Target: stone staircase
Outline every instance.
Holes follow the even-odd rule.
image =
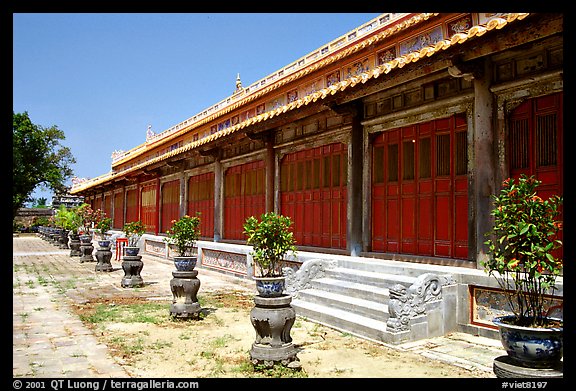
[[[283,270],[286,276],[286,292],[293,296],[292,304],[298,316],[368,339],[384,343],[397,344],[424,338],[443,335],[456,328],[456,286],[451,275],[431,272],[421,265],[387,260],[375,260],[364,258],[352,258],[343,260],[307,259],[297,271],[287,268]]]

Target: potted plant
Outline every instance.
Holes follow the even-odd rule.
[[[98,221],[95,225],[95,231],[101,236],[101,240],[97,241],[101,248],[102,247],[109,247],[110,245],[110,240],[106,238],[106,233],[110,230],[112,223],[112,219],[109,217],[104,217]]]
[[[251,252],[254,263],[259,267],[254,277],[259,295],[272,297],[283,295],[285,278],[282,273],[282,265],[284,256],[289,252],[296,254],[295,240],[290,229],[292,222],[288,216],[283,216],[274,212],[261,214],[261,220],[259,221],[253,216],[249,217],[245,222],[243,226],[244,232],[247,236],[247,244],[254,246]]]
[[[139,249],[138,242],[141,237],[145,232],[145,226],[140,220],[132,222],[126,223],[123,228],[123,231],[128,239],[128,244],[125,249],[127,255],[134,256],[138,255]]]
[[[483,264],[486,272],[497,280],[505,295],[512,314],[496,318],[492,320],[499,329],[503,345],[509,357],[525,367],[556,367],[562,358],[563,332],[563,319],[547,317],[550,296],[556,288],[556,281],[562,270],[563,261],[557,257],[557,251],[563,244],[557,237],[562,225],[559,215],[563,198],[556,195],[544,200],[537,195],[537,188],[542,183],[533,176],[522,175],[517,181],[510,177],[504,181],[499,195],[493,196],[494,208],[491,213],[494,219],[492,230],[486,234],[489,238],[485,243],[488,247],[489,258]]]
[[[172,219],[172,226],[166,233],[168,237],[164,239],[168,244],[172,244],[176,246],[178,255],[174,257],[175,268],[179,271],[188,271],[193,270],[197,262],[197,257],[192,254],[193,248],[200,235],[200,219],[198,216],[192,217],[185,215],[177,221]]]
[[[54,214],[54,219],[57,226],[61,227],[60,235],[59,240],[61,248],[69,248],[69,243],[71,239],[70,235],[72,231],[78,229],[81,223],[80,217],[72,210],[67,209],[64,205],[60,205],[60,206],[55,215]]]
[[[90,230],[93,224],[93,216],[94,212],[92,208],[91,208],[89,204],[84,203],[77,208],[76,213],[81,217],[82,223],[81,227],[79,227],[80,240],[84,243],[88,243],[92,240]]]

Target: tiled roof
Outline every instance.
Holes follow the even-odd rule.
[[[95,186],[126,175],[135,171],[185,152],[192,150],[238,131],[244,128],[261,122],[325,98],[338,92],[387,74],[397,68],[401,68],[408,64],[433,55],[447,49],[466,42],[470,39],[481,36],[489,31],[502,28],[516,20],[521,20],[528,16],[528,13],[515,13],[491,19],[484,25],[476,25],[472,27],[465,33],[456,33],[449,39],[441,40],[432,45],[424,47],[420,50],[402,55],[391,60],[370,70],[348,78],[301,98],[270,111],[257,115],[224,130],[220,131],[124,170],[116,172],[111,172],[81,183],[70,192],[76,194]],[[218,116],[225,114],[286,84],[309,73],[341,59],[413,25],[429,18],[436,14],[419,14],[370,37],[370,38],[321,61],[246,98],[218,113]],[[198,126],[215,119],[217,115],[213,115],[202,121]],[[190,130],[189,128],[177,133],[174,137]]]

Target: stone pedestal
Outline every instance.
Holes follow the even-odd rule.
[[[69,256],[72,257],[78,256],[82,256],[82,253],[80,249],[81,244],[80,239],[78,235],[70,235],[68,244],[70,248],[70,252]]]
[[[105,247],[99,246],[95,254],[96,259],[97,263],[95,267],[95,271],[100,271],[109,272],[113,270],[111,263],[112,253],[109,246]]]
[[[61,230],[57,239],[58,243],[58,247],[61,249],[68,249],[68,235],[66,231],[65,230]]]
[[[200,281],[197,277],[198,271],[194,270],[189,271],[173,271],[172,274],[174,278],[170,281],[170,286],[173,296],[173,300],[170,309],[170,313],[173,317],[183,319],[198,319],[201,308],[197,298],[197,293],[200,286]]]
[[[143,263],[140,255],[132,256],[126,255],[123,257],[122,268],[124,272],[124,276],[121,281],[121,286],[130,288],[137,287],[142,287],[144,283],[140,273],[143,268]]]
[[[254,298],[255,306],[251,311],[251,322],[256,332],[256,339],[250,351],[250,358],[253,364],[263,364],[271,368],[276,362],[286,366],[299,367],[299,361],[296,355],[298,349],[293,345],[290,332],[296,318],[296,312],[290,304],[292,300],[291,295],[284,295],[276,297],[262,297],[257,294]]]
[[[556,368],[532,368],[526,367],[520,364],[508,355],[503,355],[494,359],[493,364],[493,371],[498,378],[539,378],[543,379],[552,378],[563,378],[563,362],[559,363]]]
[[[80,263],[89,262],[94,262],[95,260],[93,257],[92,253],[94,249],[90,238],[86,239],[85,237],[80,237],[81,242],[80,249],[82,255],[80,257]]]

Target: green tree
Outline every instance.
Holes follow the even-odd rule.
[[[60,141],[65,139],[64,132],[56,126],[46,128],[32,123],[27,112],[13,113],[13,217],[16,216],[17,210],[30,200],[30,196],[37,186],[43,186],[56,191],[66,191],[65,181],[72,176],[73,172],[70,166],[76,162],[69,148],[61,145]]]

